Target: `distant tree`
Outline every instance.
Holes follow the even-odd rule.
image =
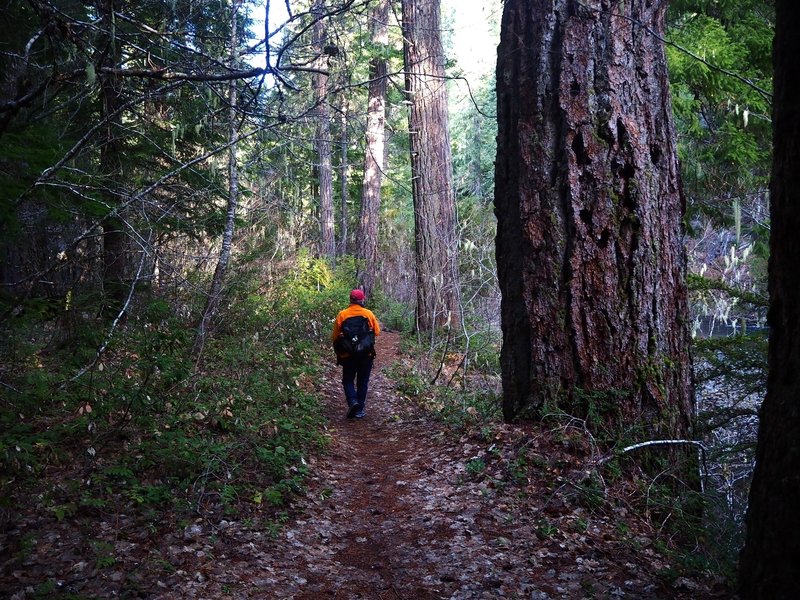
[[[720,3],[703,0],[672,0],[668,11],[667,48],[672,104],[678,138],[678,150],[687,206],[690,300],[695,324],[719,321],[745,323],[762,318],[762,309],[736,295],[755,293],[766,298],[769,231],[768,221],[769,199],[768,187],[771,155],[771,107],[772,71],[771,52],[774,29],[774,3],[760,0],[738,0]],[[702,348],[695,345],[695,357],[701,358]]]
[[[328,96],[327,51],[324,1],[317,0],[313,6],[312,13],[315,19],[312,32],[314,50],[317,54],[313,79],[316,123],[315,146],[317,157],[316,171],[318,178],[319,209],[321,233],[321,255],[333,259],[336,253],[333,196],[333,173],[332,160],[331,119]]]
[[[402,12],[407,99],[410,105],[409,120],[412,190],[414,204],[417,294],[416,323],[419,330],[430,330],[459,320],[459,291],[458,287],[456,217],[448,118],[444,54],[440,36],[440,0],[402,0]]]
[[[219,4],[194,5],[106,0],[60,3],[36,0],[27,11],[20,10],[19,37],[4,37],[3,53],[17,83],[10,101],[0,101],[3,142],[0,152],[0,205],[4,207],[0,243],[10,263],[1,282],[17,296],[40,293],[35,281],[50,281],[54,295],[85,292],[101,283],[107,307],[117,307],[139,274],[148,278],[159,263],[162,276],[183,266],[161,262],[151,241],[163,247],[181,237],[181,245],[219,227],[214,200],[220,178],[208,159],[221,141],[217,102],[228,82],[212,71],[221,67],[218,29]],[[45,264],[34,264],[24,256],[33,248]],[[46,249],[33,243],[42,234],[49,240]],[[208,81],[205,90],[184,80]],[[9,246],[18,247],[23,251],[9,251]]]
[[[237,111],[238,100],[237,81],[232,79],[228,84],[228,194],[225,218],[220,249],[205,307],[201,316],[193,350],[196,355],[201,351],[205,343],[211,322],[217,311],[230,261],[240,192],[239,187],[239,168],[237,156],[237,148],[239,121]],[[231,70],[236,69],[239,55],[240,35],[238,28],[239,11],[243,0],[233,0],[230,11],[229,54],[229,66]]]
[[[378,258],[378,224],[384,163],[387,83],[387,60],[385,56],[388,43],[389,0],[379,0],[372,9],[371,20],[372,51],[375,55],[370,59],[366,138],[359,227],[355,251],[357,256],[363,259],[359,274],[359,281],[367,296],[371,296],[374,287]]]
[[[751,203],[765,202],[771,144],[770,97],[772,65],[770,57],[774,20],[772,3],[761,0],[739,0],[721,3],[702,0],[672,0],[669,7],[667,37],[674,45],[667,46],[671,92],[684,185],[687,195],[688,215],[695,224],[700,216],[710,216],[718,225],[732,222],[734,205],[743,206],[746,213]]]
[[[800,54],[800,5],[791,0],[776,0],[776,22],[774,48],[773,161],[770,191],[770,218],[771,226],[769,280],[770,302],[769,370],[766,395],[760,411],[756,465],[750,492],[746,524],[746,539],[740,562],[741,595],[744,600],[759,599],[788,600],[797,596],[800,555],[800,512],[797,507],[797,499],[800,495],[800,277],[800,246],[797,241],[800,222],[800,65],[797,59]]]
[[[616,423],[641,424],[652,435],[684,435],[689,429],[693,403],[682,225],[683,206],[663,47],[659,37],[663,35],[666,0],[643,0],[587,4],[564,0],[505,0],[497,67],[498,143],[495,184],[495,210],[498,220],[496,251],[501,292],[503,410],[507,420],[534,413],[544,405],[560,405],[573,414],[594,415]]]
[[[121,56],[120,41],[114,33],[114,14],[117,8],[115,0],[99,0],[96,7],[100,18],[100,29],[102,33],[95,49],[96,63],[99,68],[100,115],[103,123],[103,139],[100,147],[99,176],[104,197],[110,214],[102,220],[103,240],[103,273],[102,278],[106,303],[115,317],[123,305],[125,280],[128,275],[128,238],[122,218],[114,209],[121,203],[119,195],[119,184],[123,179],[123,153],[121,104],[122,100],[122,80],[116,73],[120,66]]]
[[[344,255],[348,253],[349,233],[349,212],[348,208],[349,198],[349,187],[350,161],[349,157],[350,135],[349,127],[350,117],[349,98],[343,94],[339,96],[339,142],[340,156],[338,168],[339,172],[340,194],[340,229],[338,251],[338,255]]]

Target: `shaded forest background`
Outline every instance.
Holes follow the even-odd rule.
[[[0,126],[0,287],[1,508],[4,522],[26,495],[60,521],[122,503],[154,519],[165,511],[266,511],[278,526],[293,495],[302,489],[308,454],[323,450],[322,417],[314,381],[327,360],[331,320],[353,286],[367,284],[371,306],[386,327],[407,332],[411,365],[396,372],[400,387],[456,427],[478,427],[500,416],[500,299],[494,255],[495,56],[502,4],[487,3],[480,14],[488,55],[456,55],[464,25],[450,5],[443,11],[441,35],[445,50],[457,263],[450,318],[419,320],[419,271],[411,163],[415,132],[409,126],[400,7],[386,2],[386,32],[376,31],[376,2],[292,2],[290,13],[271,21],[253,20],[254,2],[206,0],[96,2],[4,2],[2,20]],[[604,462],[604,478],[632,471],[645,480],[644,506],[659,494],[675,503],[657,510],[675,531],[691,521],[693,534],[675,544],[699,545],[702,567],[729,573],[742,540],[746,497],[753,466],[757,412],[766,381],[766,288],[769,229],[773,9],[768,2],[677,0],[670,4],[666,44],[685,198],[697,411],[694,441],[703,442],[702,488],[639,471],[634,458]],[[605,454],[640,441],[610,430],[588,410],[579,423]],[[385,81],[384,143],[377,158],[368,133],[376,80]],[[379,169],[378,192],[370,191],[369,169]]]

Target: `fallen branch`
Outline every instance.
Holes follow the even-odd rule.
[[[14,387],[2,381],[0,381],[0,385],[18,394],[22,393]]]
[[[631,451],[646,447],[662,445],[693,445],[700,448],[704,465],[705,465],[706,449],[703,443],[695,440],[688,440],[679,439],[675,440],[651,440],[631,445],[623,448],[611,454],[601,458],[596,463],[596,465],[601,465],[620,455],[627,453]]]
[[[113,321],[108,331],[104,340],[98,348],[92,361],[84,367],[76,374],[68,380],[63,381],[60,387],[63,388],[67,383],[71,383],[77,380],[90,370],[94,368],[108,347],[114,334],[116,329],[126,316],[133,299],[136,286],[142,279],[141,276],[148,257],[145,246],[142,252],[142,256],[135,276],[131,284],[126,300]],[[151,240],[147,240],[149,246]]]
[[[703,477],[700,478],[701,488],[701,492],[704,491],[704,477],[708,477],[708,471],[706,461],[706,448],[703,443],[695,440],[675,439],[667,440],[651,440],[627,446],[611,454],[601,458],[594,465],[599,466],[611,460],[616,457],[634,450],[646,447],[668,445],[692,445],[698,447],[700,450],[703,473]]]

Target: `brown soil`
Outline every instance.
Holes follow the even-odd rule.
[[[454,434],[397,393],[384,368],[398,359],[396,333],[382,334],[364,420],[347,420],[338,370],[331,370],[323,381],[329,421],[330,449],[324,456],[309,460],[311,475],[307,491],[293,506],[289,520],[278,530],[270,530],[252,520],[201,520],[156,536],[145,530],[121,542],[110,533],[131,523],[94,523],[93,536],[108,529],[116,564],[104,568],[70,559],[70,548],[81,535],[65,523],[55,523],[39,536],[36,553],[17,572],[4,573],[1,589],[17,600],[35,596],[24,569],[42,569],[57,585],[80,591],[80,598],[99,597],[217,599],[403,599],[407,600],[509,598],[727,598],[724,584],[693,574],[679,574],[669,560],[656,551],[649,530],[622,509],[601,514],[584,506],[571,473],[578,470],[570,444],[530,430],[497,424],[478,432]],[[527,467],[514,470],[511,463],[522,447],[526,448]]]

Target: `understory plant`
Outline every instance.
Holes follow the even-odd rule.
[[[129,511],[156,519],[166,512],[212,515],[277,514],[302,487],[308,457],[324,447],[321,404],[316,382],[325,356],[332,316],[351,285],[352,264],[333,270],[324,262],[302,254],[284,272],[270,275],[270,285],[256,262],[239,265],[231,277],[211,334],[200,355],[191,352],[197,314],[185,307],[203,306],[191,297],[147,291],[136,298],[123,322],[114,329],[74,298],[67,320],[62,307],[52,312],[19,310],[3,322],[0,421],[0,502],[6,511],[28,496],[37,499],[27,507],[62,520],[100,512]]]

